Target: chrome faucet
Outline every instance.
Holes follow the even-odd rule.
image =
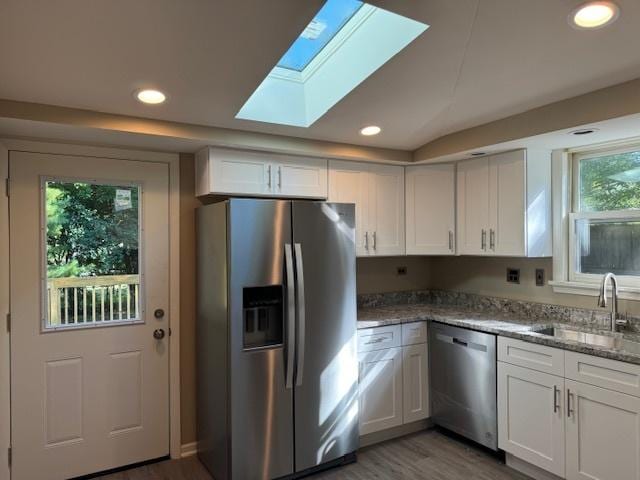
[[[606,290],[608,282],[611,282],[612,297],[611,316],[611,322],[610,327],[612,332],[617,331],[617,326],[626,326],[626,320],[618,318],[618,290],[617,277],[612,273],[610,272],[604,275],[600,288],[598,303],[598,307],[606,308],[607,304]]]

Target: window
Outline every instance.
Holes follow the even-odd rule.
[[[81,181],[68,181],[44,179],[43,187],[45,245],[44,258],[46,275],[44,327],[50,329],[103,325],[140,321],[140,224],[139,187],[134,185],[110,185]]]
[[[619,276],[622,285],[633,286],[640,286],[640,144],[623,150],[612,150],[573,154],[573,207],[570,215],[569,236],[569,280],[576,282],[599,282],[604,273],[612,272]]]

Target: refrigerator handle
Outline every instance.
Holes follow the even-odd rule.
[[[302,258],[301,244],[295,243],[294,248],[296,271],[296,279],[298,315],[297,334],[298,343],[297,346],[296,386],[302,386],[305,352],[305,305],[304,278]]]
[[[287,389],[292,389],[293,385],[295,334],[295,291],[292,248],[290,244],[285,244],[285,263],[286,285],[286,300],[287,304],[286,317],[287,324],[286,331],[286,340],[287,344],[286,351],[286,362],[285,385]]]

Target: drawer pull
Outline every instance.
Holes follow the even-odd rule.
[[[384,338],[376,338],[378,339],[373,339],[368,341],[365,343],[366,345],[377,344],[382,342],[386,339]]]
[[[553,401],[553,410],[556,414],[560,407],[558,400],[558,395],[560,392],[560,390],[554,384]]]
[[[567,389],[567,416],[569,419],[574,411],[571,407],[571,397],[574,395],[569,391],[571,390]]]

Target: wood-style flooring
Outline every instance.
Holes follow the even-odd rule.
[[[308,480],[494,480],[527,480],[528,478],[507,467],[497,459],[480,449],[432,429],[362,449],[358,453],[358,462],[311,476]],[[165,461],[100,477],[101,480],[212,480],[207,472],[194,456],[186,459]]]

